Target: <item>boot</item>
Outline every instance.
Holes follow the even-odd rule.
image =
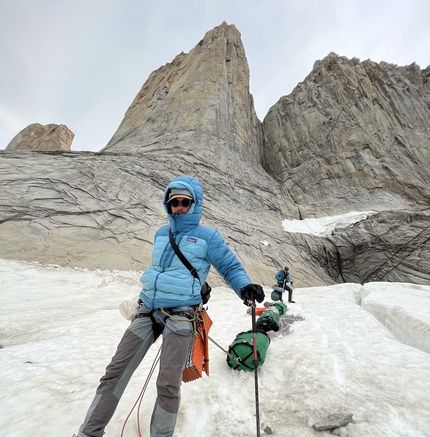
[[[292,300],[292,290],[290,291],[288,291],[289,296],[288,301],[290,303],[294,303],[296,302]]]

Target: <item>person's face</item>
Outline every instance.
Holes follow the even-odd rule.
[[[192,201],[186,198],[175,198],[171,202],[170,201],[171,205],[172,214],[187,214],[191,206]],[[188,206],[184,206],[182,203],[183,201]]]
[[[284,273],[288,273],[289,270],[285,269],[284,268]]]

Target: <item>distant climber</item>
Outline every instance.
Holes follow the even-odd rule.
[[[277,280],[277,285],[278,287],[288,291],[288,302],[290,303],[294,303],[296,302],[292,300],[292,295],[293,291],[292,288],[293,282],[291,279],[289,272],[289,267],[284,267],[284,269],[277,272],[275,276],[276,282]],[[282,292],[280,295],[280,300],[282,303]]]

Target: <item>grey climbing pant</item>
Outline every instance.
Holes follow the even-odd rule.
[[[135,319],[126,330],[109,365],[107,366],[105,374],[101,379],[94,398],[89,408],[84,421],[80,428],[80,433],[89,437],[102,437],[106,426],[112,418],[121,397],[132,375],[141,362],[150,347],[162,331],[163,337],[159,373],[157,380],[157,396],[151,419],[150,432],[150,437],[172,437],[175,426],[180,402],[180,387],[182,379],[182,372],[185,365],[191,340],[193,327],[192,322],[181,315],[194,316],[194,307],[184,307],[167,309],[173,314],[180,313],[177,317],[164,317],[160,311],[152,311],[143,305],[139,310]]]

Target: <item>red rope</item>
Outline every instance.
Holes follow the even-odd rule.
[[[132,413],[138,403],[137,416],[137,421],[139,437],[143,437],[140,430],[140,408],[143,398],[145,392],[151,378],[160,359],[161,350],[162,344],[159,349],[149,372],[146,380],[138,397],[129,413],[124,422],[121,433],[121,437],[124,437],[124,432],[126,424]]]

